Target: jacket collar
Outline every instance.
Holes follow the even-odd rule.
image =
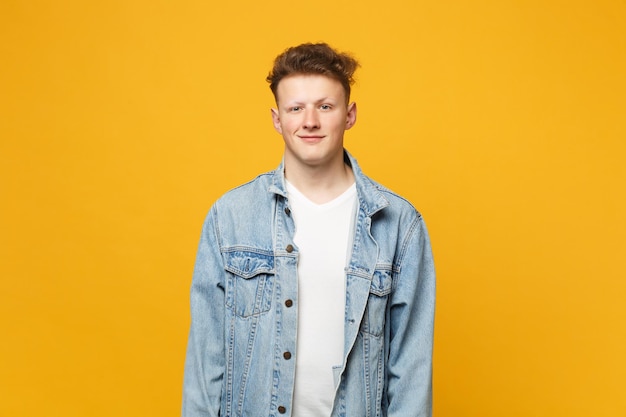
[[[354,174],[360,206],[368,217],[389,205],[388,201],[380,190],[379,186],[375,183],[362,172],[356,160],[348,151],[344,149],[344,160],[352,169]],[[272,178],[269,191],[287,198],[287,193],[284,174],[284,157],[279,166],[272,174]]]

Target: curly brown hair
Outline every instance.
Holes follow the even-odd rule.
[[[349,54],[342,52],[338,52],[325,43],[307,43],[286,49],[283,53],[276,57],[273,67],[266,79],[277,102],[277,88],[280,81],[285,77],[296,74],[317,74],[326,76],[335,79],[341,83],[346,93],[346,99],[348,102],[350,96],[351,86],[354,82],[354,73],[360,64]]]

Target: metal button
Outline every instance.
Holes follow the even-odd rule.
[[[286,412],[286,408],[283,406],[279,406],[278,408],[278,412],[281,414],[285,414]]]
[[[291,211],[288,207],[285,207],[284,211],[288,217],[289,215],[290,217]]]
[[[293,301],[291,299],[287,299],[284,304],[285,304],[286,307],[292,307],[293,305]]]
[[[287,351],[288,352],[284,352],[283,355],[284,359],[288,360],[291,359],[292,356],[291,353]]]
[[[293,252],[294,248],[291,244],[288,244],[286,247],[286,251],[289,253]]]

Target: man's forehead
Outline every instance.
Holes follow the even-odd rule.
[[[282,79],[277,86],[277,98],[290,101],[306,100],[307,101],[317,101],[326,99],[341,100],[345,100],[345,91],[341,83],[334,78],[319,74],[293,74]]]

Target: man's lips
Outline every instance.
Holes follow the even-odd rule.
[[[306,142],[315,142],[319,141],[325,137],[322,135],[298,135],[299,138]]]

